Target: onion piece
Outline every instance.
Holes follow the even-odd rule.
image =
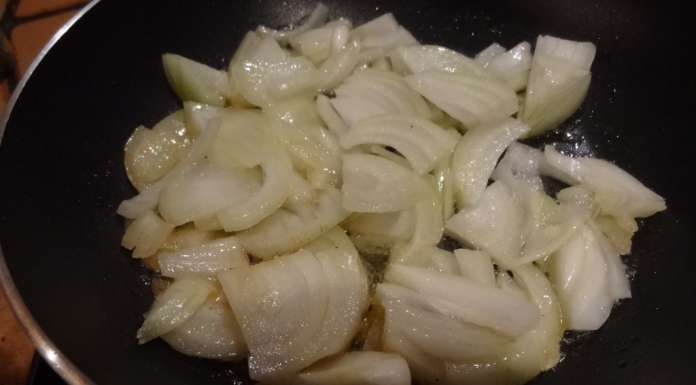
[[[291,57],[279,46],[277,41],[269,36],[255,43],[251,43],[244,52],[245,57],[240,57],[236,65],[230,67],[230,76],[240,95],[251,104],[261,107],[267,107],[279,100],[286,99],[292,96],[312,93],[316,85],[316,69],[310,61],[302,57]]]
[[[302,385],[411,385],[411,377],[407,362],[400,356],[396,354],[370,351],[363,352],[348,352],[336,357],[322,361],[308,368],[298,375],[297,380],[293,380],[293,384]]]
[[[189,101],[184,101],[183,118],[185,125],[187,134],[193,138],[197,138],[207,126],[209,121],[219,117],[225,110],[221,107]]]
[[[359,40],[362,46],[368,49],[375,48],[382,48],[386,50],[394,47],[418,44],[418,41],[407,30],[400,26],[394,17],[392,13],[386,13],[355,28],[351,33],[351,37]]]
[[[392,247],[390,259],[391,261],[404,264],[418,266],[425,266],[430,263],[430,256],[429,251],[438,244],[443,234],[442,204],[437,195],[431,188],[428,188],[428,194],[412,208],[414,219],[414,230],[408,242],[398,242]]]
[[[189,138],[190,132],[184,124],[181,111],[177,111],[167,116],[151,129],[140,126],[132,133],[124,148],[124,161],[126,172],[130,181],[138,191],[142,191],[168,173],[185,154],[191,143]]]
[[[559,153],[550,146],[546,146],[544,153],[549,164],[570,177],[577,183],[581,183],[595,193],[595,198],[604,214],[633,217],[647,217],[666,209],[665,199],[661,197],[646,187],[638,180],[617,166],[604,160],[591,158],[570,158]]]
[[[196,247],[215,240],[219,235],[212,231],[203,231],[190,225],[185,225],[177,228],[172,232],[160,249],[164,251],[173,252],[185,249]]]
[[[249,260],[241,245],[237,237],[227,237],[203,244],[195,247],[187,248],[171,252],[159,252],[158,257],[161,275],[168,277],[178,277],[188,274],[215,275],[221,272],[249,265]]]
[[[456,208],[454,182],[454,178],[451,165],[452,154],[448,154],[439,161],[433,173],[436,187],[436,190],[440,193],[443,211],[443,219],[445,221],[454,215]]]
[[[180,176],[170,181],[163,189],[160,195],[158,208],[163,218],[168,222],[177,226],[189,222],[209,217],[230,206],[239,204],[249,199],[259,191],[260,184],[255,175],[248,170],[242,169],[221,169],[213,166],[208,162],[201,162]]]
[[[634,218],[628,217],[620,217],[603,215],[595,218],[595,223],[600,231],[608,238],[613,246],[620,255],[630,254],[633,234],[638,230],[638,226]]]
[[[228,304],[219,298],[215,300],[208,300],[188,319],[171,331],[160,337],[176,351],[189,356],[227,361],[238,361],[247,356],[247,349],[240,329]]]
[[[340,143],[343,148],[348,149],[360,145],[369,143],[392,147],[407,159],[416,173],[421,175],[430,171],[434,168],[438,161],[450,153],[456,144],[455,140],[447,131],[425,119],[403,114],[392,114],[388,115],[381,115],[362,120],[351,127],[350,131],[341,137]]]
[[[532,62],[531,45],[527,42],[522,42],[517,45],[508,51],[494,57],[490,61],[485,67],[498,78],[505,81],[509,85],[516,91],[522,90],[526,87]]]
[[[604,252],[595,233],[585,225],[568,243],[557,252],[551,260],[549,268],[550,277],[563,304],[564,314],[568,321],[568,328],[574,330],[596,330],[605,322],[610,313],[614,300],[609,288],[609,269]]]
[[[320,90],[329,90],[336,87],[353,72],[354,68],[360,63],[361,59],[360,55],[361,47],[355,40],[347,44],[339,51],[331,55],[318,69],[319,74],[317,83]]]
[[[280,209],[250,229],[237,233],[240,242],[248,252],[256,257],[265,259],[295,251],[305,244],[315,239],[336,226],[350,215],[341,205],[340,191],[333,189],[329,189],[319,193],[316,203],[305,205],[302,209],[294,212],[284,209]]]
[[[323,358],[345,349],[358,328],[362,314],[367,304],[367,278],[356,251],[344,233],[338,229],[331,233],[331,238],[339,247],[314,253],[306,250],[254,265],[247,269],[229,271],[218,276],[241,328],[251,354],[249,359],[250,375],[254,380],[270,380],[283,377],[296,372]]]
[[[483,67],[487,67],[494,58],[506,52],[506,48],[495,42],[490,45],[475,55],[474,61]]]
[[[483,124],[492,123],[508,117],[518,111],[517,97],[513,89],[506,84],[496,80],[432,70],[428,70],[408,76],[406,80],[411,87],[435,105],[459,121],[467,128],[473,128]]]
[[[504,267],[514,266],[519,256],[522,245],[522,228],[524,211],[508,187],[500,182],[493,182],[486,190],[476,206],[464,208],[446,222],[445,227],[447,234],[462,242],[469,244],[490,254],[496,261]]]
[[[496,175],[499,170],[503,172],[510,172],[515,175],[520,175],[524,177],[528,180],[538,176],[548,176],[567,184],[571,185],[577,183],[574,179],[562,171],[548,163],[543,152],[527,145],[517,142],[513,142],[507,149],[503,157],[498,164],[494,173],[493,178],[499,180],[503,175]]]
[[[174,281],[168,288],[157,297],[146,317],[145,321],[137,333],[138,343],[143,344],[153,339],[170,332],[189,319],[201,307],[208,297],[215,289],[212,282],[204,278],[192,277],[184,277]]]
[[[411,171],[389,160],[374,155],[356,154],[343,154],[343,171],[342,204],[346,210],[358,212],[383,212],[398,211],[410,208],[426,195],[429,188],[419,176]]]
[[[482,78],[492,79],[492,75],[483,68],[480,64],[468,57],[457,52],[444,47],[431,45],[419,45],[417,46],[403,47],[396,49],[391,56],[392,62],[396,62],[397,68],[401,68],[405,73],[416,74],[431,70]]]
[[[194,101],[208,104],[216,106],[224,106],[226,96],[229,90],[229,86],[227,74],[223,71],[218,70],[178,55],[167,53],[162,56],[163,65],[165,74],[170,85],[179,98],[183,101]]]
[[[391,113],[399,113],[410,114],[425,118],[431,118],[431,111],[424,99],[409,86],[402,77],[390,72],[373,69],[367,69],[355,73],[346,79],[340,86],[335,89],[336,97],[330,100],[332,105],[348,126],[352,126],[359,121],[377,115]]]
[[[383,213],[355,213],[349,219],[345,221],[343,225],[350,234],[355,235],[363,235],[383,237],[388,239],[392,243],[398,241],[407,241],[412,235],[414,231],[415,221],[413,209],[400,211]]]
[[[323,94],[319,94],[316,101],[317,105],[317,111],[322,120],[331,132],[338,137],[347,132],[348,128],[341,117],[338,114],[332,105],[330,99]]]
[[[132,198],[122,201],[117,210],[117,213],[125,218],[134,219],[157,206],[160,192],[167,183],[186,172],[205,156],[218,133],[219,129],[219,120],[213,120],[208,123],[208,127],[204,132],[193,144],[182,158],[167,174]]]
[[[527,301],[522,301],[495,288],[487,288],[465,278],[436,272],[426,269],[397,264],[390,264],[385,274],[385,281],[401,285],[407,288],[414,290],[422,295],[438,299],[440,308],[452,315],[463,320],[495,331],[505,336],[516,337],[526,332],[538,321],[539,315],[536,308]]]
[[[435,271],[448,274],[460,275],[460,270],[454,255],[453,253],[448,251],[437,248],[434,248],[432,252],[431,259],[431,263],[429,267]]]
[[[162,220],[158,215],[151,211],[147,211],[142,215],[136,218],[133,222],[129,224],[123,237],[121,244],[125,248],[133,251],[132,256],[135,258],[146,258],[155,254],[159,248],[163,245],[173,230],[174,226]]]
[[[288,39],[290,46],[296,50],[302,55],[310,59],[313,63],[318,64],[324,61],[331,55],[334,45],[334,35],[340,35],[338,44],[343,40],[347,39],[351,26],[351,22],[345,19],[339,19],[326,24],[319,28],[311,29],[293,36]],[[347,41],[343,41],[342,46]]]
[[[458,249],[454,251],[455,258],[462,276],[482,285],[488,287],[496,287],[496,278],[492,260],[490,256],[484,252],[480,251],[464,249]]]
[[[528,136],[537,135],[555,127],[574,113],[583,101],[591,80],[590,68],[596,52],[594,44],[587,42],[576,42],[548,36],[538,36],[536,44],[521,118],[532,128]]]
[[[514,119],[507,119],[501,122],[484,126],[468,131],[459,141],[452,157],[452,169],[458,205],[462,207],[476,204],[481,197],[492,174],[498,159],[508,145],[527,132],[529,128],[523,123]]]

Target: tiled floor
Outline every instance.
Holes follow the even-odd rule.
[[[6,11],[11,13],[16,22],[10,34],[10,38],[16,58],[15,80],[21,77],[41,49],[51,37],[87,0],[19,0],[19,2],[10,2],[10,9]],[[15,318],[3,293],[0,288],[0,385],[25,385],[33,353],[33,347]],[[11,92],[9,86],[12,82],[5,80],[0,82],[0,114],[4,113],[5,108]],[[0,7],[4,6],[8,1],[0,0]]]

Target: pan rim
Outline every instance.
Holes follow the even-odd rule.
[[[33,343],[35,348],[51,367],[55,371],[68,383],[72,385],[95,385],[71,360],[64,355],[47,335],[39,325],[24,302],[12,278],[0,243],[0,286],[4,291],[9,303],[10,307],[22,326],[25,332]],[[15,105],[29,79],[42,60],[53,47],[77,21],[102,0],[91,0],[62,26],[56,32],[41,50],[25,72],[14,91],[0,122],[0,147],[8,123]]]

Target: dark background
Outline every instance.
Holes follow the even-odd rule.
[[[51,339],[79,367],[98,384],[229,384],[246,375],[244,367],[186,358],[157,341],[138,347],[134,336],[151,301],[147,274],[119,246],[124,224],[114,213],[118,203],[133,193],[122,167],[122,145],[137,124],[151,125],[180,106],[166,85],[159,56],[168,50],[223,68],[245,32],[260,23],[277,27],[297,20],[313,8],[314,1],[230,1],[102,0],[57,43],[31,77],[13,111],[0,150],[0,242],[14,280],[29,309]],[[565,360],[553,371],[543,374],[533,384],[693,384],[696,377],[693,351],[696,344],[694,270],[694,212],[691,190],[694,94],[696,90],[690,54],[694,33],[685,16],[690,12],[667,3],[626,1],[325,1],[334,16],[345,16],[358,23],[390,10],[421,42],[442,44],[471,55],[494,41],[509,47],[524,39],[533,43],[538,33],[594,42],[599,49],[593,67],[594,78],[585,105],[558,133],[548,135],[543,141],[559,141],[580,154],[590,154],[611,159],[666,198],[669,209],[642,223],[629,263],[635,272],[633,287],[634,298],[619,305],[599,332],[573,337]]]

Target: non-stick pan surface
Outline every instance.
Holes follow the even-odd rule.
[[[69,377],[79,379],[64,357],[97,384],[218,384],[245,383],[245,367],[191,359],[178,354],[159,341],[138,347],[134,335],[152,299],[145,270],[118,246],[125,225],[114,213],[119,201],[133,194],[122,166],[122,146],[136,125],[150,125],[179,106],[164,78],[159,55],[172,51],[222,68],[247,30],[262,22],[275,27],[294,21],[314,7],[314,1],[148,0],[103,0],[92,8],[48,52],[25,84],[8,119],[0,152],[0,241],[9,272],[23,301],[50,341],[31,329],[45,355]],[[669,210],[645,221],[635,239],[633,255],[629,259],[634,272],[633,298],[619,305],[599,332],[574,337],[559,367],[535,380],[534,384],[693,384],[696,380],[694,352],[696,346],[695,233],[696,209],[693,204],[694,82],[690,25],[680,16],[689,12],[666,4],[624,1],[421,1],[399,0],[337,2],[326,0],[334,16],[346,16],[359,23],[389,10],[422,41],[441,44],[472,54],[494,41],[507,46],[545,34],[595,42],[598,48],[592,85],[582,110],[565,124],[560,132],[544,139],[565,142],[569,149],[612,159],[667,198]],[[52,351],[51,340],[62,354]],[[19,297],[12,297],[21,312]]]

